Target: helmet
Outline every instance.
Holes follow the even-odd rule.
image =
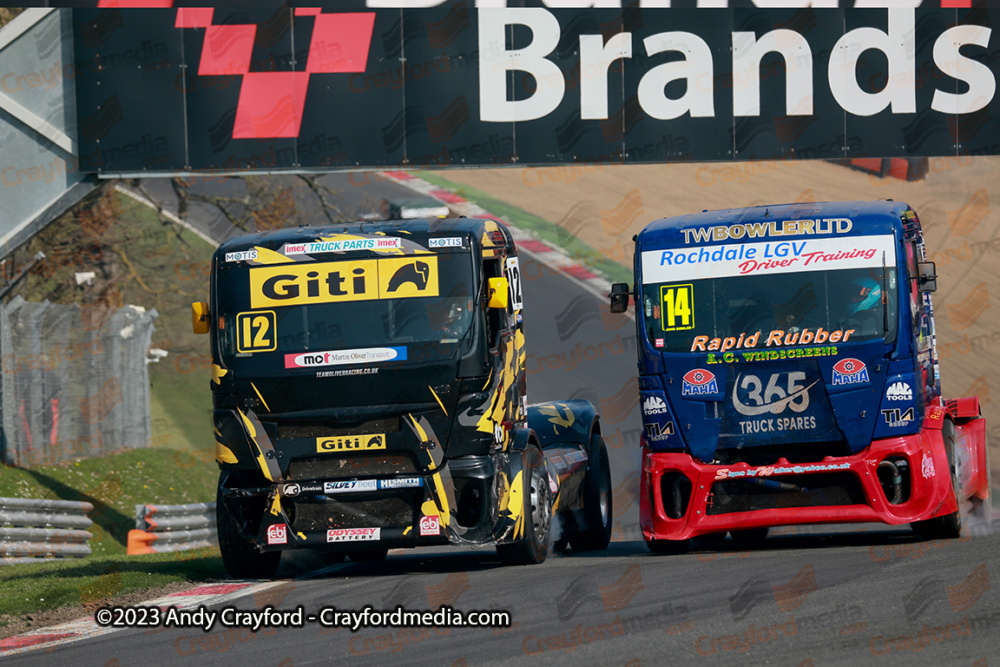
[[[848,312],[853,313],[857,313],[867,311],[877,307],[882,302],[882,289],[880,284],[871,278],[864,277],[852,280],[849,286],[848,297]]]

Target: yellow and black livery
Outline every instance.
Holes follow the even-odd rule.
[[[213,413],[220,478],[217,504],[220,545],[227,570],[236,577],[273,575],[283,549],[317,548],[363,560],[383,559],[389,548],[439,544],[494,544],[504,563],[538,563],[546,557],[553,521],[559,521],[557,545],[581,550],[607,547],[612,524],[610,470],[596,409],[586,400],[527,405],[522,283],[516,247],[507,227],[490,219],[433,219],[280,230],[234,238],[219,246],[213,258],[209,302],[193,304],[193,327],[211,336]]]

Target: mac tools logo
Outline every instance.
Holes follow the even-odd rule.
[[[642,407],[642,412],[644,416],[651,416],[667,413],[667,408],[663,399],[657,396],[649,396],[644,400]]]
[[[905,382],[899,381],[889,386],[886,392],[886,396],[887,400],[909,401],[913,398],[912,390],[909,384]]]
[[[258,26],[253,24],[213,25],[214,8],[179,8],[174,27],[182,29],[201,29],[205,31],[198,71],[199,76],[240,76],[242,80],[232,135],[236,139],[298,138],[310,78],[314,75],[365,72],[375,19],[375,12],[324,14],[321,8],[295,7],[295,17],[312,17],[314,26],[304,71],[284,72],[249,72],[250,63]]]

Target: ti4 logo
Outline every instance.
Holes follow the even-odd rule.
[[[880,411],[887,424],[891,427],[903,426],[914,420],[914,408],[912,406],[903,412],[900,408],[884,409]]]

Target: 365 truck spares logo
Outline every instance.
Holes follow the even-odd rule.
[[[238,76],[242,78],[232,137],[236,139],[298,138],[310,79],[314,75],[365,72],[375,19],[375,12],[324,14],[321,8],[295,7],[294,12],[298,21],[311,16],[314,24],[304,70],[288,72],[250,72],[250,63],[258,26],[253,24],[213,25],[214,8],[182,8],[177,11],[175,27],[181,29],[202,29],[205,33],[197,72],[199,76]]]

